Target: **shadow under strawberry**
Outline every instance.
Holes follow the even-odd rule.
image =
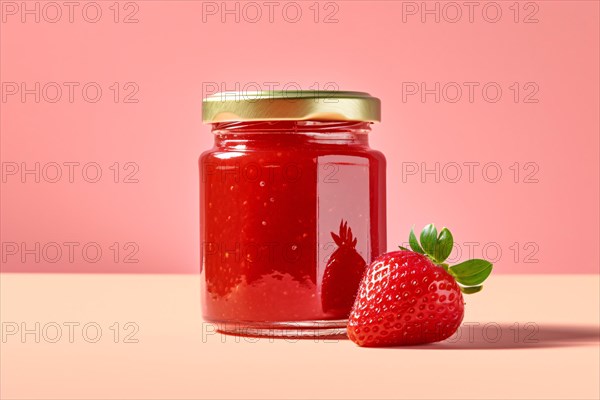
[[[353,237],[351,228],[349,228],[346,221],[342,220],[340,224],[338,235],[331,231],[331,236],[338,247],[329,258],[325,268],[322,284],[321,299],[323,311],[328,314],[333,318],[343,319],[348,317],[353,304],[364,272],[366,268],[366,262],[356,250],[357,239]]]

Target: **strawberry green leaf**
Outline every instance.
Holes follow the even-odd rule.
[[[444,262],[447,259],[451,252],[453,247],[453,237],[451,233],[447,228],[443,228],[439,234],[435,248],[434,253],[434,257],[437,262],[440,263]]]
[[[448,271],[456,280],[459,283],[466,286],[476,286],[481,284],[491,273],[493,266],[490,262],[480,259],[472,259],[450,267]]]
[[[473,259],[466,261],[450,267],[454,274],[458,276],[467,276],[472,275],[478,273],[483,270],[484,270],[492,265],[491,263],[485,260],[481,259]]]
[[[337,235],[335,233],[331,232],[331,235],[334,241],[338,247],[343,245],[342,244],[343,240]]]
[[[398,246],[401,250],[407,251],[411,251],[407,248],[402,246]]]
[[[428,224],[422,231],[420,235],[420,239],[421,245],[424,251],[428,254],[433,256],[434,254],[437,241],[437,230],[433,224]]]
[[[426,253],[424,251],[419,244],[419,242],[414,232],[414,228],[410,230],[409,240],[409,244],[411,248],[413,251],[422,254]]]
[[[465,294],[473,294],[478,292],[482,290],[483,286],[481,285],[477,286],[465,287],[460,287],[460,290]]]

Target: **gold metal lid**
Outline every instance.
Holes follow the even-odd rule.
[[[321,121],[354,121],[377,122],[381,121],[380,100],[367,93],[361,92],[341,91],[282,90],[278,91],[228,92],[218,92],[203,99],[203,123],[210,123],[244,121],[310,120]]]

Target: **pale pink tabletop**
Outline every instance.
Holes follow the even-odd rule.
[[[443,343],[415,348],[362,349],[347,340],[286,340],[250,339],[220,335],[201,321],[198,275],[86,275],[2,274],[0,278],[2,331],[1,354],[1,398],[119,399],[258,398],[581,398],[599,398],[599,279],[598,275],[494,276],[482,293],[467,298],[465,322],[460,336]],[[30,331],[23,336],[23,327]]]

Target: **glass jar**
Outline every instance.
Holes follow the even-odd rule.
[[[212,124],[214,147],[200,156],[201,286],[204,319],[216,325],[221,332],[255,336],[324,336],[344,333],[347,319],[366,265],[386,250],[385,199],[385,159],[383,154],[370,148],[367,140],[372,123],[380,120],[380,101],[364,92],[294,92],[218,93],[205,99],[203,105],[203,121]]]

